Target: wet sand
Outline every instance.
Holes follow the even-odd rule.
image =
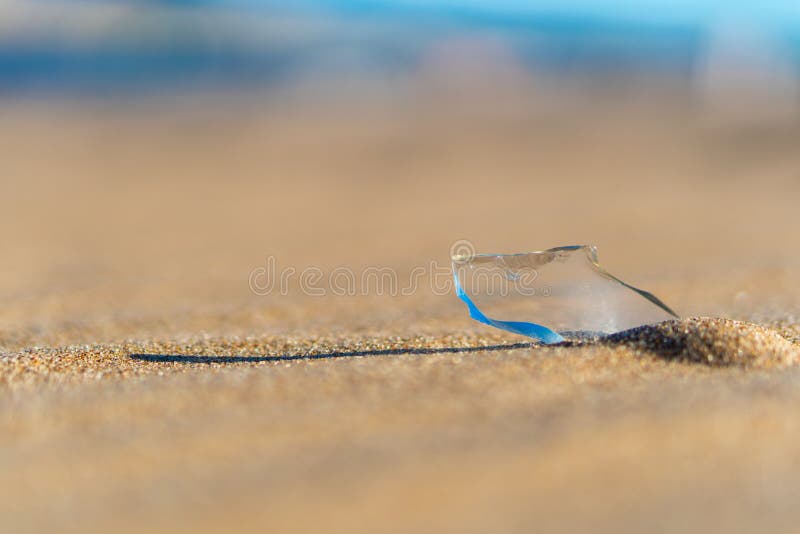
[[[797,523],[800,372],[795,365],[800,334],[798,268],[798,132],[788,127],[716,131],[689,113],[617,113],[613,108],[558,123],[536,111],[479,115],[412,102],[407,110],[378,99],[349,112],[347,105],[304,107],[255,100],[244,111],[219,103],[186,113],[149,104],[132,113],[95,105],[33,109],[17,104],[2,108],[3,179],[0,183],[0,215],[5,253],[0,271],[0,521],[8,531],[215,530],[226,528],[353,531],[586,529],[612,531],[721,529],[791,531]],[[274,256],[278,269],[392,267],[401,285],[417,267],[447,267],[450,246],[466,238],[481,252],[509,252],[591,242],[609,271],[660,296],[686,319],[593,343],[547,347],[473,323],[455,296],[434,291],[427,273],[409,295],[338,295],[304,296],[295,277],[284,293],[254,294],[250,275]]]

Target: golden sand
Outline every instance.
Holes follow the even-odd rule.
[[[4,110],[0,141],[4,147],[0,212],[4,251],[0,277],[0,531],[218,531],[235,527],[256,531],[531,531],[796,530],[800,472],[800,373],[795,365],[800,328],[798,271],[797,131],[760,131],[757,136],[721,136],[676,113],[619,115],[612,110],[557,128],[530,113],[496,118],[444,114],[418,101],[412,110],[372,107],[361,113],[260,104],[232,118],[218,110],[181,117],[160,109],[124,114],[102,109]],[[412,295],[304,296],[296,290],[262,296],[251,293],[247,277],[272,254],[282,267],[390,266],[403,276],[435,259],[446,268],[452,242],[468,237],[480,252],[510,252],[590,242],[598,245],[603,265],[626,281],[652,291],[687,318],[631,331],[597,342],[545,347],[474,323],[453,294],[435,294],[425,282]],[[744,151],[763,141],[770,149]]]
[[[774,330],[745,322],[710,318],[693,318],[682,321],[669,321],[650,326],[644,326],[609,336],[605,340],[612,343],[620,343],[640,353],[650,353],[666,358],[717,366],[739,366],[749,368],[787,367],[796,363],[798,347]]]

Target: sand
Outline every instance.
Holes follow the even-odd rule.
[[[794,531],[798,520],[800,407],[798,253],[798,131],[785,128],[761,130],[757,137],[721,132],[698,123],[692,112],[619,116],[613,108],[557,126],[534,113],[480,116],[429,106],[420,98],[409,111],[371,102],[354,115],[345,105],[311,108],[279,102],[242,109],[218,105],[188,112],[147,104],[132,112],[109,106],[4,107],[0,132],[4,169],[0,201],[4,254],[0,275],[0,520],[3,531],[216,531],[233,527],[256,531],[512,531],[589,529],[602,532],[687,530]],[[433,291],[426,276],[409,295],[305,296],[294,279],[285,294],[256,295],[249,288],[250,275],[273,256],[281,268],[391,266],[404,281],[417,266],[446,266],[450,247],[456,239],[468,239],[481,252],[509,252],[588,242],[598,245],[602,264],[622,279],[654,292],[685,318],[589,342],[546,347],[472,322],[454,295]]]

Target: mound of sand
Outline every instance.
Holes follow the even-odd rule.
[[[603,339],[604,342],[629,346],[637,351],[653,353],[664,358],[701,363],[713,366],[737,366],[751,368],[762,368],[785,367],[796,363],[798,355],[798,347],[775,331],[750,323],[718,318],[695,317],[683,320],[666,321],[655,325],[647,325],[608,336]]]

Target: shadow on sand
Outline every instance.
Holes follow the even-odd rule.
[[[474,347],[413,348],[406,348],[375,350],[349,351],[337,351],[315,354],[291,354],[279,356],[213,356],[191,355],[153,354],[130,354],[131,359],[150,362],[195,364],[275,362],[299,360],[310,360],[352,357],[386,356],[412,354],[417,355],[449,353],[461,353],[529,348],[536,345],[535,343],[517,343]]]

